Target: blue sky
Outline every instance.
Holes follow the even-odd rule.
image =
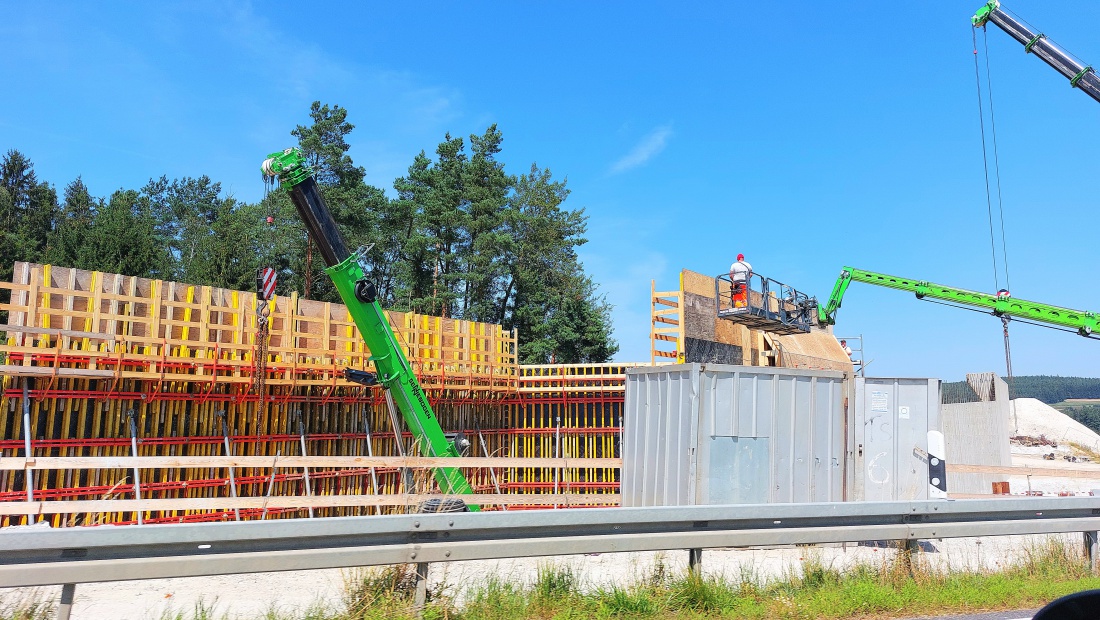
[[[501,160],[516,174],[536,163],[569,180],[569,207],[586,209],[591,221],[582,260],[612,304],[621,360],[648,360],[648,300],[651,278],[660,290],[675,288],[680,268],[718,274],[742,251],[758,271],[825,299],[844,264],[991,293],[996,289],[989,240],[969,17],[979,0],[926,3],[845,2],[607,3],[346,3],[316,9],[302,3],[4,3],[0,149],[18,148],[34,161],[39,177],[60,187],[81,174],[95,195],[141,186],[151,177],[211,176],[242,201],[262,196],[258,164],[267,153],[293,143],[289,130],[306,122],[312,100],[345,106],[354,125],[350,153],[374,184],[388,189],[422,148],[430,153],[446,132],[466,136],[497,122],[505,139]],[[1095,226],[1100,107],[998,29],[988,31],[1011,287],[1016,297],[1100,312],[1100,288],[1091,276],[1100,255]],[[917,301],[905,293],[853,284],[839,314],[838,334],[864,334],[870,375],[960,378],[966,372],[1004,369],[1000,321],[978,314]],[[1100,376],[1100,343],[1046,329],[1016,324],[1012,334],[1015,373]],[[1080,57],[1100,64],[1100,3],[1016,0],[1005,5]]]

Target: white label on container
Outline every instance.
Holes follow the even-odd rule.
[[[899,406],[898,415],[899,419],[910,419],[910,408],[907,406]]]
[[[871,394],[871,412],[888,413],[889,410],[888,405],[888,397],[886,392],[878,391],[873,391]]]

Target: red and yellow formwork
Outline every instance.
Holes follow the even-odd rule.
[[[269,332],[265,342],[257,335],[258,299],[253,293],[17,262],[12,283],[0,283],[7,319],[0,400],[0,460],[54,457],[159,457],[244,456],[276,458],[292,456],[388,456],[415,452],[409,433],[395,427],[382,392],[344,381],[344,368],[371,369],[370,356],[342,305],[281,296],[268,302]],[[394,312],[389,319],[446,431],[463,431],[471,441],[471,456],[543,458],[617,458],[625,365],[518,366],[515,334],[497,325]],[[393,468],[287,468],[269,467],[170,467],[146,469],[0,469],[0,502],[161,498],[257,497],[392,494],[408,490],[411,477]],[[479,493],[565,494],[573,505],[611,504],[617,496],[618,468],[611,466],[585,468],[535,467],[472,468],[465,473]],[[161,522],[363,514],[373,508],[348,506],[311,509],[168,510],[44,515],[55,526],[98,523]],[[0,525],[25,523],[27,515],[3,514]],[[564,504],[549,496],[544,507]]]

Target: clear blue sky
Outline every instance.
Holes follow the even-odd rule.
[[[388,189],[422,148],[430,153],[447,132],[465,137],[497,122],[505,139],[502,161],[516,174],[536,162],[570,181],[572,208],[585,208],[591,220],[582,259],[612,304],[621,360],[648,360],[648,297],[652,278],[660,289],[674,288],[680,268],[720,274],[741,250],[758,271],[825,299],[842,266],[847,265],[983,291],[995,290],[985,199],[969,17],[980,1],[945,2],[501,3],[348,3],[323,9],[304,3],[139,2],[114,4],[3,2],[0,116],[0,149],[18,148],[33,160],[40,178],[62,187],[80,174],[96,196],[143,185],[149,178],[209,175],[240,200],[258,200],[263,191],[257,165],[267,153],[293,143],[289,130],[306,122],[312,100],[345,106],[355,127],[349,152],[374,184]],[[990,46],[1012,292],[1018,297],[1100,312],[1095,187],[1100,159],[1100,106],[992,26]],[[871,375],[959,378],[967,371],[1004,370],[1000,321],[974,313],[920,302],[903,293],[854,284],[839,315],[838,334],[864,334]],[[1100,376],[1100,342],[1021,324],[1012,330],[1015,373]],[[1016,0],[1005,5],[1082,58],[1100,64],[1100,3]]]

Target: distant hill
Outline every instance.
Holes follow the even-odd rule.
[[[1039,376],[1015,376],[1010,384],[1010,398],[1034,398],[1048,404],[1058,403],[1067,399],[1083,398],[1085,399],[1100,398],[1100,378],[1070,377],[1038,375]],[[955,394],[966,389],[966,382],[943,383],[943,393],[948,394]]]

